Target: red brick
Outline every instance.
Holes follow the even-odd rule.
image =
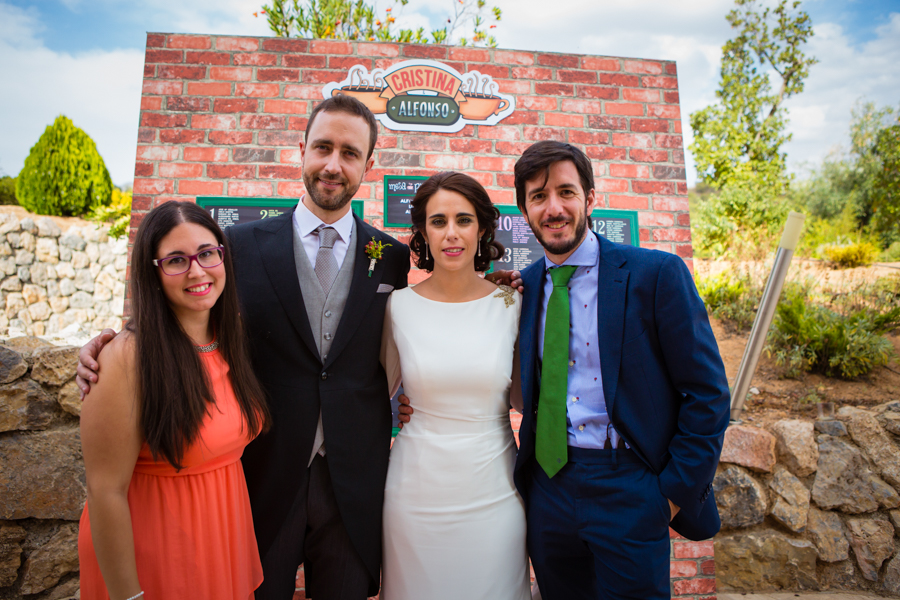
[[[497,182],[497,186],[506,188],[510,189],[514,189],[515,185],[515,178],[513,174],[496,173]],[[485,175],[489,175],[486,172]]]
[[[638,181],[633,181],[632,186],[633,190],[638,193],[655,194],[675,194],[677,188],[673,182]]]
[[[184,160],[203,162],[226,162],[228,159],[228,150],[223,148],[197,147],[188,147],[184,149]]]
[[[221,165],[211,164],[207,166],[207,176],[211,178],[226,179],[236,178],[237,179],[253,179],[256,175],[256,166],[247,164],[233,164]]]
[[[233,113],[246,112],[255,113],[258,109],[258,101],[253,99],[225,99],[219,98],[214,101],[214,112],[219,113]]]
[[[523,142],[515,142],[499,141],[495,143],[495,153],[503,155],[511,155],[520,156],[525,150],[531,146],[531,143]]]
[[[498,84],[500,93],[516,95],[531,94],[531,82],[526,80],[496,79],[493,81]]]
[[[675,120],[673,124],[673,128],[674,132],[679,134],[682,133],[682,125],[680,119],[679,120]]]
[[[375,68],[386,70],[394,65],[404,61],[404,58],[381,58],[375,60],[374,64]]]
[[[604,132],[600,132],[573,130],[568,130],[568,142],[575,144],[591,145],[608,144],[609,142],[609,134]]]
[[[280,95],[280,85],[272,83],[268,84],[252,83],[238,83],[235,88],[235,96],[243,97],[270,98],[276,97]]]
[[[466,139],[449,139],[450,151],[455,152],[460,152],[469,154],[480,153],[490,153],[492,148],[492,143],[486,140]]]
[[[473,171],[466,174],[471,177],[480,183],[484,187],[489,187],[493,185],[494,174],[489,172],[479,172]],[[498,185],[504,185],[499,183],[499,179],[505,176],[498,174]],[[511,176],[506,176],[511,178]]]
[[[641,247],[645,247],[643,242],[649,242],[650,238],[650,230],[645,228],[639,228],[639,238],[641,242]]]
[[[228,183],[228,195],[242,197],[267,197],[273,195],[273,187],[272,183],[266,182],[242,182],[232,181]]]
[[[465,70],[465,72],[476,70],[483,75],[488,75],[496,79],[502,79],[510,77],[510,67],[505,66],[482,64],[469,64]]]
[[[361,65],[371,72],[373,65],[373,60],[362,58],[355,56],[332,56],[328,57],[328,68],[333,69],[346,70],[357,65]]]
[[[285,67],[296,68],[325,68],[327,64],[327,57],[322,55],[304,54],[287,54],[282,56],[281,65]],[[291,80],[296,81],[296,78]]]
[[[548,111],[555,111],[558,106],[558,100],[554,98],[539,97],[533,96],[522,96],[516,99],[517,109],[537,110]]]
[[[165,130],[160,130],[160,140],[162,143],[183,144],[196,144],[204,142],[205,132],[200,130],[190,129],[177,129]]]
[[[644,106],[640,104],[610,103],[606,103],[605,108],[605,113],[615,115],[640,116],[644,116]]]
[[[442,154],[438,155],[425,155],[424,160],[424,166],[431,169],[452,170],[465,170],[471,168],[471,162],[468,156],[464,155],[455,155]]]
[[[517,65],[521,65],[526,66],[535,64],[534,54],[527,52],[520,52],[512,51],[494,50],[494,57],[493,62],[500,64]]]
[[[259,179],[280,179],[301,180],[301,168],[296,166],[276,165],[259,165]]]
[[[537,57],[537,63],[545,66],[558,67],[577,68],[579,65],[579,57],[574,55],[552,54],[539,54]]]
[[[636,73],[654,75],[658,75],[663,73],[663,69],[661,64],[657,62],[633,60],[624,60],[624,71],[631,73]]]
[[[696,542],[673,542],[673,557],[677,559],[691,559],[711,557],[714,556],[714,545],[712,540]],[[654,206],[655,209],[660,210],[657,206]],[[680,210],[688,210],[686,208]]]
[[[141,96],[141,103],[140,107],[141,111],[154,111],[161,110],[162,102],[162,97],[145,97]]]
[[[300,69],[265,68],[259,68],[257,71],[257,81],[298,82],[300,79]],[[311,72],[304,72],[307,73],[315,73],[315,71]]]
[[[528,66],[530,67],[511,67],[511,76],[516,79],[526,79],[539,81],[551,79],[552,75],[552,70],[548,68],[534,67]]]
[[[673,213],[665,212],[649,212],[643,211],[638,214],[639,225],[647,227],[672,227],[675,225],[675,221]]]
[[[322,91],[320,86],[304,85],[287,85],[285,88],[284,98],[297,98],[322,100]]]
[[[231,53],[215,52],[210,51],[208,52],[187,52],[185,58],[184,62],[189,64],[210,65],[229,65],[231,61]]]
[[[167,95],[177,95],[181,94],[184,86],[182,82],[148,81],[144,81],[142,85],[142,94]]]
[[[691,244],[684,243],[686,244],[675,244],[675,254],[682,258],[693,258],[693,249]],[[714,575],[714,560],[702,562],[703,574]],[[712,565],[712,569],[707,573],[705,569],[707,564]]]
[[[596,182],[596,188],[598,192],[605,192],[624,193],[628,192],[628,181],[624,179],[614,179],[603,177]]]
[[[669,121],[661,119],[631,119],[631,131],[636,132],[663,132],[665,133],[669,131]]]
[[[707,594],[716,592],[716,580],[713,578],[699,578],[695,579],[677,580],[672,582],[674,595],[677,596],[690,595]]]
[[[236,117],[225,115],[193,115],[191,119],[191,126],[195,129],[214,129],[219,130],[234,129],[236,126]]]
[[[167,41],[167,47],[170,48],[195,49],[207,49],[211,48],[211,38],[207,36],[183,35],[169,34]]]
[[[502,122],[505,125],[515,125],[522,124],[537,125],[539,122],[539,114],[537,111],[517,110],[503,119]]]
[[[327,40],[314,40],[310,42],[310,53],[317,54],[332,54],[349,55],[353,53],[352,47],[350,43],[345,41]]]
[[[674,119],[680,119],[680,111],[678,106],[659,105],[647,105],[647,116]]]
[[[364,179],[364,181],[374,181],[378,182],[382,181],[385,175],[397,174],[397,169],[391,169],[373,168],[368,173]],[[405,171],[407,175],[417,174],[415,169],[409,169]],[[435,173],[432,171],[427,173],[429,176]]]
[[[649,150],[635,149],[630,151],[630,156],[632,160],[639,162],[668,162],[668,152],[665,150]]]
[[[403,48],[403,55],[407,57],[412,57],[438,59],[447,59],[447,46],[417,45],[405,45]]]
[[[399,44],[377,43],[359,43],[357,47],[357,54],[361,56],[390,57],[396,57],[400,55]]]
[[[403,139],[403,148],[407,150],[436,151],[443,151],[446,147],[446,143],[444,139],[437,137],[415,136],[405,136]]]
[[[597,115],[593,115],[588,118],[590,128],[591,127],[596,129],[613,130],[627,130],[627,119],[623,117],[614,117]]]
[[[715,560],[705,560],[700,563],[700,570],[702,574],[707,575],[715,575]],[[677,252],[683,246],[679,245],[675,247]],[[683,255],[679,253],[679,256],[685,256]]]
[[[159,176],[167,178],[201,177],[203,173],[203,165],[199,164],[171,163],[160,163],[159,168]]]
[[[585,148],[585,152],[590,158],[601,161],[612,160],[625,160],[628,152],[623,148],[615,148],[600,146],[590,146]]]
[[[154,173],[154,167],[153,163],[149,163],[137,162],[135,165],[134,177],[151,177]]]
[[[490,54],[487,49],[464,47],[452,47],[449,51],[448,59],[470,62],[486,62],[490,61]],[[494,63],[508,64],[506,61],[498,60],[495,53]],[[518,64],[532,64],[530,63],[515,63]]]
[[[407,167],[420,167],[419,157],[421,156],[417,153],[413,153],[392,151],[388,152],[378,152],[378,163],[380,167],[390,167],[394,168]]]
[[[695,562],[691,561],[670,561],[670,578],[693,577],[697,575],[697,566]]]
[[[223,82],[215,83],[187,82],[187,94],[197,96],[230,96],[232,93],[232,84]]]
[[[157,77],[164,79],[202,79],[206,78],[206,66],[162,65],[157,68]]]
[[[612,136],[612,145],[636,148],[650,148],[652,144],[652,139],[650,135],[619,133],[614,133]]]
[[[136,194],[153,194],[174,193],[174,182],[170,180],[158,179],[135,179],[133,183],[133,192]]]
[[[139,160],[173,161],[177,159],[179,152],[179,147],[163,146],[137,146],[136,157]]]
[[[620,63],[619,59],[611,58],[603,58],[586,56],[581,59],[581,68],[586,69],[590,69],[600,71],[620,71]]]
[[[640,83],[640,78],[634,75],[614,74],[608,74],[600,73],[598,77],[599,83],[606,85],[613,85],[625,87],[637,87]]]
[[[653,210],[673,212],[690,210],[688,198],[668,197],[658,197],[653,199]],[[689,549],[681,549],[682,555],[676,555],[676,558],[697,558],[705,556],[713,556],[712,545],[707,548],[701,548],[702,552],[708,550],[708,554],[700,554],[692,556]]]
[[[665,64],[665,72],[670,75],[677,75],[677,67],[676,63],[672,62]]]
[[[273,38],[263,39],[262,50],[278,52],[295,52],[300,53],[307,52],[309,45],[308,40],[295,39]]]
[[[615,177],[636,178],[645,178],[649,177],[649,167],[645,165],[633,164],[614,164],[609,164],[609,169],[610,175]]]
[[[544,125],[578,128],[583,128],[585,125],[585,120],[583,115],[575,115],[555,113],[548,113],[550,112],[544,114]]]
[[[222,196],[225,182],[216,181],[180,180],[178,183],[178,191],[180,194],[196,196]]]
[[[504,172],[512,172],[515,164],[515,160],[507,158],[497,157],[485,157],[477,156],[473,158],[475,170],[483,171]]]
[[[672,104],[679,104],[679,92],[674,92],[668,91],[664,93],[664,102]]]
[[[250,67],[210,67],[210,78],[215,80],[226,81],[251,81],[253,78],[253,69]]]
[[[512,205],[516,204],[514,191],[505,189],[504,190],[488,189],[487,191],[489,196],[494,204],[503,204]]]
[[[307,127],[308,123],[308,117],[288,117],[288,129],[294,131],[305,131]]]
[[[138,143],[152,143],[156,141],[157,134],[157,130],[151,128],[147,129],[143,128],[139,128],[138,135]]]
[[[569,84],[540,82],[535,82],[535,93],[539,95],[561,96],[570,97],[574,94],[574,86]]]
[[[612,208],[646,210],[648,207],[648,199],[645,197],[635,196],[609,195],[608,199],[610,208]]]
[[[233,158],[234,162],[259,162],[257,163],[266,162],[270,163],[275,162],[275,155],[276,151],[274,149],[252,148],[240,147],[233,150]]]
[[[484,139],[506,140],[509,141],[517,140],[521,139],[520,132],[517,127],[503,126],[495,126],[491,127],[481,127],[478,133],[478,137]]]
[[[394,148],[398,148],[398,136],[387,135],[383,135],[379,134],[375,147],[379,149]]]
[[[564,142],[566,138],[566,130],[547,127],[524,127],[524,138],[528,140],[540,141],[549,140],[562,141]]]
[[[267,113],[292,114],[306,114],[308,111],[308,103],[304,101],[276,100],[264,100],[264,112]]]
[[[145,79],[150,78],[155,78],[156,65],[151,65],[145,64],[143,71],[143,76]]]
[[[557,79],[564,82],[587,83],[597,83],[597,74],[591,71],[573,70],[567,70],[559,69],[557,72]]]
[[[252,143],[253,136],[252,132],[215,131],[214,131],[210,131],[209,134],[209,141],[211,144],[222,145],[226,145],[247,144]]]
[[[683,213],[677,215],[676,221],[679,226],[690,227],[690,213]]]
[[[148,48],[152,47],[157,48],[164,47],[165,43],[165,35],[161,34],[154,34],[148,33],[146,45]]]
[[[576,96],[580,98],[598,99],[615,100],[619,98],[619,89],[615,87],[591,86],[576,86]]]
[[[275,54],[263,53],[239,53],[234,55],[234,65],[261,66],[272,66],[276,65],[277,57]]]
[[[626,88],[622,90],[622,96],[624,100],[639,102],[659,102],[660,99],[659,90],[636,89],[630,88]]]
[[[304,83],[318,83],[322,84],[341,81],[347,74],[342,71],[318,70],[303,70],[301,80]],[[319,93],[321,97],[321,91]]]
[[[141,211],[149,211],[151,205],[152,197],[148,196],[140,195],[135,195],[132,199],[132,210],[136,212]],[[135,225],[133,217],[132,219],[131,226]]]
[[[664,148],[668,148],[681,149],[683,146],[683,140],[681,135],[657,135],[655,140],[657,147]]]
[[[183,51],[179,50],[152,50],[148,49],[145,53],[145,63],[166,63],[175,64],[183,62]]]
[[[140,125],[146,127],[166,128],[167,127],[184,127],[187,125],[188,115],[182,114],[148,113],[142,113],[141,118]]]
[[[306,191],[302,181],[281,181],[277,183],[277,191],[279,196],[286,197],[291,197],[298,198],[304,195]]]
[[[680,167],[665,165],[657,165],[653,167],[653,177],[656,179],[671,179],[684,180],[686,175],[684,167]]]
[[[563,99],[561,103],[561,110],[567,112],[575,112],[585,114],[602,114],[602,104],[600,101],[576,99]]]
[[[208,98],[188,97],[175,97],[168,97],[166,106],[168,111],[203,112],[209,112],[210,102]]]
[[[671,77],[642,77],[642,83],[644,87],[649,88],[677,89],[678,85],[677,82],[677,78]]]
[[[238,37],[216,37],[216,49],[224,51],[236,51],[251,52],[256,51],[259,47],[259,42],[256,38]]]
[[[261,131],[258,135],[258,142],[260,145],[273,146],[298,146],[303,138],[303,133],[296,131]]]

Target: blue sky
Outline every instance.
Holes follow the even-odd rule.
[[[0,0],[0,111],[0,174],[17,174],[31,146],[57,114],[64,113],[95,139],[116,184],[126,184],[132,180],[145,35],[149,31],[258,35],[269,35],[265,20],[252,15],[264,2],[255,0]],[[721,45],[732,35],[724,17],[732,5],[731,0],[616,0],[556,0],[552,14],[546,10],[547,0],[497,0],[505,15],[496,32],[501,48],[523,49],[677,60],[686,145],[690,142],[688,114],[714,101]],[[793,139],[786,147],[791,168],[801,174],[837,146],[846,146],[851,107],[860,99],[883,105],[900,106],[900,0],[805,0],[802,7],[811,15],[816,33],[807,50],[821,61],[813,68],[804,93],[788,102]],[[411,0],[405,8],[394,10],[404,26],[432,26],[444,19],[451,0]],[[689,184],[695,177],[689,157]],[[389,0],[378,0],[380,5],[389,6]]]

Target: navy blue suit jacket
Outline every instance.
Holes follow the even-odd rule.
[[[711,487],[729,418],[730,394],[722,361],[704,307],[685,263],[678,257],[668,253],[616,244],[598,236],[600,251],[598,301],[599,347],[603,389],[611,421],[624,440],[659,478],[661,492],[681,509],[670,526],[688,539],[709,539],[719,530],[720,522]],[[540,468],[534,459],[534,426],[539,395],[538,322],[543,292],[544,262],[543,258],[521,272],[525,288],[519,338],[524,413],[520,431],[520,446],[515,469],[515,483],[525,502],[532,469]]]

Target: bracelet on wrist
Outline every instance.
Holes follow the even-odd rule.
[[[144,595],[144,591],[140,591],[139,593],[133,596],[126,599],[124,600],[136,600],[143,597]]]

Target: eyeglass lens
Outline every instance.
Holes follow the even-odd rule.
[[[191,260],[195,259],[202,268],[211,268],[220,265],[224,259],[222,248],[212,248],[201,252],[194,256],[175,256],[164,259],[160,261],[160,266],[164,273],[168,275],[175,275],[183,273],[190,269]]]

